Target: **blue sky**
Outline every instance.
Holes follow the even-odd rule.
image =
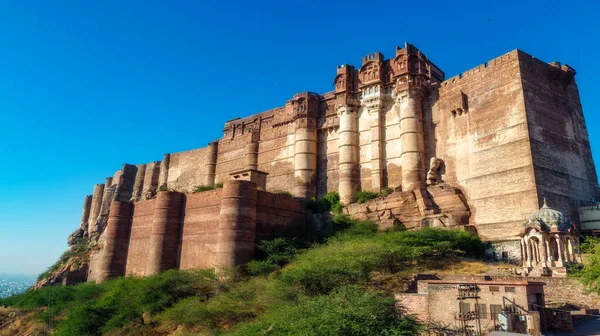
[[[391,57],[395,46],[407,41],[417,46],[450,77],[518,47],[547,62],[556,60],[574,66],[595,158],[600,158],[600,126],[598,91],[600,41],[597,21],[600,5],[597,1],[426,1],[365,1],[361,2],[283,1],[81,1],[5,0],[0,2],[0,231],[0,273],[40,273],[66,249],[66,238],[79,224],[83,196],[92,192],[94,183],[102,183],[125,163],[137,164],[161,159],[163,154],[206,146],[209,141],[219,138],[224,121],[279,106],[298,91],[328,92],[338,64],[348,63],[360,65],[361,56],[377,51]]]

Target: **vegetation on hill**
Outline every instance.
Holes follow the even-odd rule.
[[[60,256],[58,260],[54,264],[49,267],[42,273],[38,277],[36,281],[38,282],[48,278],[50,276],[57,271],[63,266],[69,262],[76,267],[83,263],[88,261],[88,256],[89,248],[87,239],[80,239],[76,244],[72,246]]]
[[[591,290],[599,294],[600,294],[600,238],[596,237],[586,237],[584,242],[580,246],[582,252],[585,253],[583,265],[577,264],[569,268],[569,271],[573,277],[577,278]]]
[[[199,185],[194,187],[192,191],[193,193],[197,193],[207,191],[223,188],[223,183],[217,183],[213,185]]]
[[[252,261],[246,269],[218,275],[209,270],[181,271],[173,270],[145,278],[119,278],[100,284],[87,283],[68,287],[50,286],[1,300],[0,304],[37,311],[37,318],[54,328],[56,335],[164,335],[172,333],[202,335],[414,335],[422,327],[410,316],[398,316],[395,299],[382,281],[403,276],[426,264],[447,265],[449,258],[460,256],[479,258],[483,256],[484,245],[478,238],[465,231],[457,230],[424,229],[417,231],[395,231],[379,232],[375,223],[352,220],[342,215],[335,215],[332,221],[322,229],[329,237],[319,234],[277,239],[260,242],[256,260]],[[329,201],[315,200],[316,206],[329,207],[336,204],[336,195],[329,195]]]

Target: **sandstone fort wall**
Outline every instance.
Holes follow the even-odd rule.
[[[563,209],[576,220],[578,219],[577,205],[587,202],[593,197],[597,199],[598,185],[595,167],[592,159],[590,145],[577,87],[574,78],[575,72],[570,67],[554,62],[550,65],[523,53],[519,53],[523,91],[525,102],[537,190],[540,198],[544,197],[557,208]]]
[[[304,211],[299,202],[289,197],[256,190],[256,184],[245,181],[227,181],[222,189],[192,194],[185,194],[177,192],[159,192],[156,198],[133,203],[123,202],[112,202],[111,213],[105,233],[100,243],[101,247],[100,251],[92,257],[88,277],[88,281],[102,281],[110,277],[126,275],[141,276],[156,274],[168,269],[187,269],[210,268],[217,266],[233,266],[247,262],[252,258],[256,242],[261,240],[283,235],[287,232],[304,223]]]
[[[433,104],[432,115],[434,132],[430,133],[436,141],[435,156],[443,157],[446,165],[445,180],[449,183],[455,183],[463,188],[472,213],[471,221],[477,224],[478,232],[484,239],[503,239],[516,237],[523,219],[539,207],[534,178],[528,129],[522,88],[518,51],[513,51],[463,74],[443,82],[439,91],[439,99]],[[463,113],[452,112],[464,105]]]

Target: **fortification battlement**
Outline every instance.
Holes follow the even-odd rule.
[[[515,49],[501,56],[497,57],[466,71],[441,82],[441,88],[461,83],[464,80],[468,79],[475,74],[487,71],[491,71],[500,66],[509,62],[518,61],[529,61],[537,63],[540,65],[544,65],[549,71],[553,71],[553,69],[558,69],[563,72],[568,73],[571,77],[575,76],[576,72],[573,68],[565,64],[561,66],[561,62],[551,62],[547,63],[526,53],[519,49]]]

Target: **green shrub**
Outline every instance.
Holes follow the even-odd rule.
[[[317,335],[321,336],[356,335],[414,335],[419,333],[419,326],[412,318],[406,317],[397,318],[396,302],[392,296],[376,292],[370,292],[366,288],[358,286],[343,286],[327,295],[312,297],[305,297],[296,302],[285,304],[271,310],[251,323],[243,325],[233,331],[232,335]]]
[[[227,291],[220,293],[209,300],[205,300],[201,298],[191,297],[181,300],[172,307],[164,311],[159,317],[160,320],[167,321],[172,321],[178,324],[189,326],[202,326],[214,329],[220,329],[242,321],[246,321],[255,317],[264,311],[265,306],[268,302],[264,299],[263,295],[265,291],[266,280],[255,278],[235,285]]]
[[[582,253],[591,254],[589,253],[594,253],[596,247],[600,246],[600,237],[588,236],[584,238],[584,240],[580,245],[580,249]]]
[[[247,265],[247,270],[250,275],[262,275],[271,273],[276,270],[279,266],[279,265],[268,260],[251,260]]]
[[[196,193],[214,190],[217,189],[223,188],[223,183],[217,183],[213,185],[199,185],[194,187],[192,191],[192,193]]]
[[[294,199],[293,198],[295,197],[290,192],[283,190],[275,190],[277,191],[273,191],[272,193],[283,196]]]
[[[319,199],[313,198],[306,200],[304,205],[307,210],[310,210],[314,213],[322,213],[326,212],[331,211],[335,213],[341,213],[342,207],[340,200],[339,194],[336,192],[329,192]]]
[[[579,278],[588,289],[600,294],[600,239],[593,237],[586,237],[584,243],[581,244],[580,248],[590,255],[586,259],[583,267],[573,267],[568,270],[573,273],[572,276]]]
[[[250,262],[247,269],[250,274],[268,274],[286,264],[279,273],[266,277],[225,276],[209,271],[168,271],[158,275],[142,278],[118,278],[98,285],[91,283],[65,287],[48,287],[0,300],[0,304],[26,308],[46,308],[40,316],[46,321],[55,323],[57,335],[72,335],[129,334],[146,335],[155,333],[158,322],[188,327],[195,332],[210,334],[258,335],[262,334],[285,335],[418,335],[418,325],[412,318],[397,317],[393,297],[367,288],[382,288],[378,279],[383,275],[398,276],[398,271],[407,272],[417,264],[438,263],[454,256],[482,257],[484,245],[479,238],[464,230],[445,230],[431,228],[413,231],[377,231],[377,224],[352,219],[342,215],[335,215],[332,220],[323,230],[323,235],[309,249],[299,250],[306,242],[288,238],[277,238],[258,243],[258,259]],[[594,267],[582,270],[586,282],[597,284],[600,280],[600,248],[592,260]]]
[[[168,191],[168,188],[166,184],[162,184],[164,185],[159,186],[157,190],[157,191],[161,192],[166,191]]]
[[[355,203],[361,204],[373,199],[374,199],[380,196],[378,193],[367,191],[356,191],[353,195],[353,199]]]
[[[391,194],[392,192],[393,194],[394,189],[389,187],[386,187],[381,189],[380,195],[385,196],[387,196]]]
[[[372,223],[352,220],[344,216],[336,216],[334,219],[343,229],[325,244],[315,249],[308,250],[301,254],[293,261],[292,266],[282,270],[279,280],[297,288],[300,292],[310,295],[325,294],[337,287],[346,284],[366,284],[370,279],[371,272],[375,271],[393,273],[406,268],[416,261],[425,264],[430,261],[441,260],[453,256],[464,256],[482,258],[484,251],[483,244],[479,238],[466,231],[460,230],[425,229],[421,230],[397,232],[377,232],[377,227]]]
[[[204,192],[207,191],[214,190],[216,189],[215,186],[205,185],[199,185],[195,187],[194,188],[192,191],[194,193]]]

